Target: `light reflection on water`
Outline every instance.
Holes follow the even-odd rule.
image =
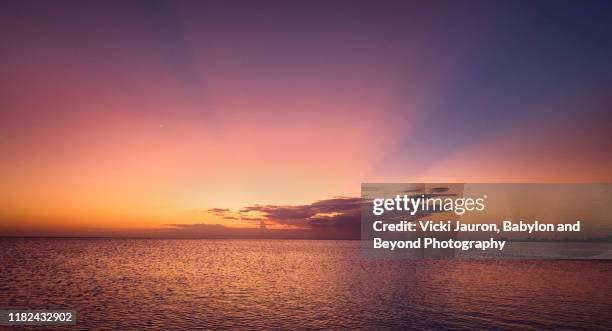
[[[561,329],[611,329],[612,262],[606,261],[486,261],[422,260],[370,261],[361,259],[359,241],[203,240],[72,239],[4,239],[0,240],[0,255],[3,268],[0,277],[0,309],[76,309],[78,325],[69,329],[124,330],[141,329],[186,330],[230,328],[331,329],[431,328],[438,329],[458,328]]]

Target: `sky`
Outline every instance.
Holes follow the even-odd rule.
[[[357,221],[353,208],[362,182],[612,182],[612,3],[605,1],[154,1],[2,1],[0,15],[0,235],[147,235],[166,231],[199,233],[203,236],[258,237],[262,230],[295,237],[337,238],[351,238]],[[322,216],[334,224],[320,229]],[[288,218],[286,211],[301,211]]]

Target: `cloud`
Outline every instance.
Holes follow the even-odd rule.
[[[167,228],[146,234],[150,237],[173,238],[187,238],[218,239],[327,239],[342,240],[347,239],[356,240],[360,239],[360,234],[358,226],[356,232],[340,228],[320,228],[314,227],[309,229],[305,228],[272,229],[267,227],[271,224],[261,221],[258,227],[246,228],[240,228],[224,226],[219,224],[168,224]]]
[[[274,204],[246,206],[237,211],[221,208],[211,208],[206,211],[227,220],[252,222],[253,226],[248,228],[206,224],[170,224],[162,235],[171,237],[200,238],[232,238],[255,239],[361,239],[361,213],[362,205],[370,200],[357,197],[335,197],[328,199],[319,200],[309,204],[295,205],[278,205]],[[422,194],[416,194],[409,196],[414,198],[445,197],[452,197],[457,195],[448,191],[447,187],[438,187],[429,189],[430,193],[421,190]],[[415,219],[427,216],[434,212],[421,212],[413,216],[408,216],[400,212],[395,213],[389,212],[386,217],[390,219]]]
[[[249,221],[260,221],[265,220],[265,218],[257,217],[249,217],[243,216],[239,218],[240,220]]]
[[[263,216],[255,220],[259,221],[264,220],[272,223],[292,226],[302,228],[329,227],[352,227],[359,228],[360,215],[362,200],[361,198],[347,197],[336,197],[331,199],[321,200],[305,205],[257,205],[245,207],[239,211],[242,213],[257,213]]]
[[[238,220],[251,222],[255,225],[251,228],[242,228],[209,224],[167,224],[168,228],[159,234],[168,237],[193,238],[233,238],[256,239],[272,238],[283,239],[360,239],[360,218],[362,199],[353,197],[334,197],[334,198],[316,201],[310,204],[298,205],[254,205],[245,207],[237,211],[221,208],[212,208],[207,210],[208,213],[221,217],[226,220]],[[284,226],[279,229],[278,225]]]
[[[229,209],[219,208],[212,208],[207,210],[209,212],[216,213],[220,213],[229,211]]]

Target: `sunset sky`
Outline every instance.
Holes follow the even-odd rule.
[[[97,1],[3,1],[0,5],[0,235],[76,235],[143,234],[173,226],[211,233],[229,227],[294,231],[309,230],[344,235],[343,225],[353,220],[361,182],[612,182],[612,2],[434,1],[273,1]],[[338,225],[332,230],[317,227],[322,218]]]

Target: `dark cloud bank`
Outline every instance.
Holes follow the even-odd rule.
[[[233,212],[227,209],[215,208],[209,209],[207,213],[222,217],[227,220],[238,220],[252,222],[259,227],[247,228],[238,228],[225,226],[217,224],[169,224],[167,229],[159,231],[156,236],[175,238],[207,238],[230,239],[360,239],[360,224],[361,198],[340,197],[317,201],[311,204],[303,205],[260,205],[248,206],[237,212]],[[286,229],[276,229],[268,228],[272,225],[286,226]]]

